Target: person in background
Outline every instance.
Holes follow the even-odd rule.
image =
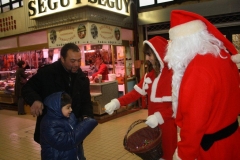
[[[81,56],[79,47],[73,43],[67,43],[61,48],[60,55],[60,59],[53,63],[45,66],[38,69],[37,73],[31,77],[22,89],[22,94],[25,102],[31,106],[31,113],[33,116],[37,116],[37,118],[34,136],[34,140],[40,144],[40,125],[43,115],[45,115],[48,107],[42,104],[46,97],[55,92],[64,91],[70,95],[72,99],[72,109],[74,114],[79,121],[82,121],[84,118],[91,117],[93,118],[93,107],[91,101],[90,88],[90,84],[89,80],[85,75],[80,68]],[[85,159],[84,155],[82,154],[81,160]]]
[[[96,72],[92,74],[92,80],[96,79],[94,78],[98,76],[98,74],[101,74],[102,76],[102,80],[108,80],[108,72],[109,74],[107,65],[103,62],[103,60],[101,54],[97,54],[95,60],[95,64]]]
[[[4,56],[2,54],[0,57],[0,71],[1,71],[3,67],[4,69]],[[0,76],[1,76],[1,75],[0,74]],[[0,77],[0,79],[1,79],[1,78]]]
[[[24,62],[26,63],[25,69],[31,69],[29,65],[28,61]]]
[[[24,110],[24,100],[22,96],[21,91],[23,86],[27,81],[28,74],[25,73],[25,68],[26,64],[25,61],[20,60],[17,64],[18,65],[18,69],[16,71],[15,77],[16,76],[15,80],[14,93],[17,99],[18,113],[18,115],[24,115],[26,114]]]
[[[163,60],[165,56],[167,44],[167,40],[159,36],[155,36],[149,40],[145,40],[143,43],[143,52],[146,56],[146,60],[151,63],[147,63],[149,72],[145,74],[145,75],[138,84],[134,86],[134,89],[130,92],[119,98],[111,100],[111,102],[105,105],[105,110],[108,114],[112,114],[116,110],[120,108],[120,106],[124,106],[131,103],[135,101],[141,97],[147,95],[148,101],[148,115],[147,119],[146,124],[152,128],[159,127],[162,131],[162,141],[163,155],[162,159],[168,160],[172,160],[175,150],[177,146],[177,127],[175,123],[175,119],[173,117],[174,113],[173,113],[171,97],[172,93],[171,90],[172,74],[172,70],[168,69],[167,64]]]
[[[87,62],[89,62],[89,69],[93,71],[95,71],[95,66],[91,59]]]
[[[172,81],[173,89],[173,106],[176,111],[176,123],[180,129],[180,139],[176,153],[178,159],[187,160],[235,160],[240,159],[239,145],[240,143],[240,129],[237,118],[240,112],[240,80],[238,70],[235,62],[240,62],[240,56],[232,43],[213,25],[205,18],[197,14],[182,10],[173,10],[171,13],[171,27],[169,31],[170,41],[165,59],[174,72]]]
[[[75,160],[79,160],[82,154],[79,146],[83,140],[87,137],[98,124],[96,120],[91,118],[87,118],[80,122],[75,116],[72,112],[71,104],[72,102],[71,97],[67,93],[63,92],[57,92],[48,96],[44,101],[44,105],[47,106],[47,114],[43,117],[40,128],[41,132],[40,140],[41,148],[41,154],[42,160],[51,160],[49,159],[56,160],[60,159]]]
[[[92,80],[92,74],[96,72],[97,71],[93,62],[92,59],[89,59],[88,62],[89,66],[88,73],[89,79]]]

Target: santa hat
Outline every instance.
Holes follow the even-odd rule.
[[[237,51],[233,44],[220,32],[217,28],[206,19],[202,16],[195,13],[190,12],[182,10],[173,10],[171,13],[171,28],[169,31],[169,35],[171,40],[173,40],[176,38],[187,36],[201,31],[207,29],[209,33],[213,35],[218,39],[223,42],[224,45],[229,52],[235,56],[231,58],[234,60],[237,59],[235,62],[238,61],[240,62],[240,56],[238,56]]]
[[[148,44],[151,48],[155,54],[160,63],[160,64],[162,67],[163,69],[164,64],[166,65],[164,61],[163,60],[165,56],[166,52],[167,45],[168,43],[166,39],[162,37],[158,36],[156,36],[154,37],[149,40],[146,40],[142,43],[144,44]]]

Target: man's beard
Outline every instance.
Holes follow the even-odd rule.
[[[78,68],[80,67],[71,67],[70,72],[73,73],[77,73],[78,72]],[[75,70],[75,71],[74,72],[74,70]]]
[[[221,42],[211,35],[206,31],[202,31],[193,35],[181,38],[174,39],[174,40],[169,42],[168,47],[168,49],[166,55],[164,59],[168,64],[169,68],[172,68],[174,73],[172,79],[172,100],[174,112],[174,116],[176,116],[177,107],[178,103],[179,90],[183,75],[188,65],[194,57],[198,54],[205,55],[203,54],[210,53],[216,56],[220,53],[220,49],[218,48],[224,48]]]
[[[168,46],[168,50],[166,55],[164,59],[168,64],[169,68],[172,68],[174,73],[172,79],[172,102],[174,114],[173,116],[176,117],[176,114],[178,102],[178,97],[180,85],[183,75],[188,64],[192,58],[189,56],[188,55],[185,48],[187,46],[182,46],[184,42],[185,41],[180,41],[176,40],[178,41],[170,42]]]

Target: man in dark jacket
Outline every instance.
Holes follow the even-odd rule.
[[[40,143],[40,123],[42,118],[46,113],[46,107],[42,103],[46,97],[55,92],[64,91],[70,95],[72,99],[72,106],[73,112],[77,118],[81,120],[86,117],[93,117],[93,109],[91,101],[90,89],[90,85],[89,80],[85,75],[80,68],[81,57],[80,50],[78,46],[72,43],[68,43],[62,47],[59,60],[51,64],[38,69],[38,72],[26,83],[22,89],[22,95],[24,99],[27,104],[31,105],[31,113],[33,116],[37,116],[37,119],[34,136],[34,140],[38,143]],[[83,154],[83,159],[85,159]]]

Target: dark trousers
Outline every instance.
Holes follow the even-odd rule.
[[[24,106],[24,99],[22,97],[18,97],[18,113],[21,114],[21,113],[25,113]]]
[[[80,158],[79,156],[80,160],[86,160],[85,156],[84,156],[83,143],[80,143],[82,144],[78,146],[81,148],[79,148],[82,152],[80,153],[82,153],[81,157]]]

